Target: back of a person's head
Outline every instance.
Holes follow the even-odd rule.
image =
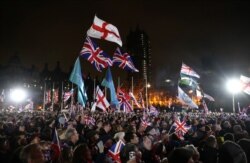
[[[73,154],[73,156],[72,163],[80,163],[87,162],[88,159],[91,159],[89,158],[88,157],[87,159],[86,154],[88,151],[89,150],[87,145],[85,144],[79,144],[79,145],[75,147]]]
[[[237,144],[231,141],[225,141],[225,142],[221,147],[219,151],[219,163],[247,163],[247,159],[245,153],[241,147]]]
[[[192,158],[193,153],[194,152],[186,148],[177,148],[175,149],[170,153],[169,158],[169,163],[187,163],[189,160],[190,159]]]
[[[26,145],[21,151],[20,154],[20,160],[24,163],[43,163],[45,161],[44,158],[43,154],[39,145],[40,144],[30,144]]]
[[[134,132],[130,131],[128,132],[126,132],[124,137],[124,141],[125,139],[126,143],[128,143],[132,140],[130,139],[133,139],[134,135]]]
[[[235,141],[234,136],[232,133],[227,133],[225,134],[224,135],[224,141],[228,141],[227,140],[231,141]]]
[[[216,147],[217,141],[215,137],[216,136],[210,135],[207,139],[205,143],[206,145],[207,146],[212,147]]]
[[[250,162],[250,139],[242,138],[244,139],[239,140],[238,143],[244,151],[247,157],[247,161],[248,159]]]
[[[131,153],[134,153],[135,155],[134,151],[135,153],[136,146],[133,144],[129,144],[131,143],[127,144],[123,147],[123,148],[120,153],[120,159],[122,163],[127,163],[127,160],[128,162],[131,158],[129,157],[131,157]]]

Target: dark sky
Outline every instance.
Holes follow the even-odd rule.
[[[29,67],[34,64],[41,69],[46,61],[52,70],[55,66],[56,61],[60,61],[64,71],[67,71],[78,55],[85,39],[85,33],[92,23],[95,13],[100,18],[113,24],[117,27],[125,44],[126,36],[131,29],[135,29],[137,25],[147,33],[150,39],[152,47],[152,62],[154,78],[160,82],[168,76],[179,73],[180,67],[182,61],[194,68],[201,76],[205,81],[207,72],[217,73],[224,78],[231,75],[238,75],[242,73],[247,76],[250,76],[250,68],[249,64],[250,54],[250,3],[246,1],[226,1],[222,2],[210,1],[193,1],[141,0],[133,0],[129,1],[113,0],[108,1],[102,0],[63,1],[56,1],[52,2],[48,1],[4,1],[0,1],[0,64],[5,65],[9,57],[16,53],[20,56],[23,64]],[[101,47],[111,55],[117,46],[116,44],[102,41],[98,41]],[[83,61],[85,72],[95,70],[88,62]]]

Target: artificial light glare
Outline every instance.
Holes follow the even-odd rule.
[[[18,103],[24,101],[26,97],[27,96],[25,91],[21,89],[15,89],[11,91],[10,95],[10,99],[13,101]]]
[[[241,91],[241,84],[239,80],[235,79],[231,79],[230,81],[229,79],[226,85],[227,89],[230,93],[235,94]]]

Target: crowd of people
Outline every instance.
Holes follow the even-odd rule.
[[[131,113],[115,112],[91,112],[87,110],[79,112],[55,112],[51,111],[43,112],[7,112],[2,111],[0,114],[0,158],[1,162],[6,163],[10,162],[15,163],[75,163],[110,163],[114,162],[129,163],[161,163],[241,163],[246,163],[250,158],[250,141],[249,137],[250,129],[250,114],[247,112],[243,114],[213,113],[204,114],[200,113],[194,113],[160,112],[156,115],[141,111]],[[189,128],[181,128],[186,131],[181,138],[173,124],[178,117],[183,124]]]

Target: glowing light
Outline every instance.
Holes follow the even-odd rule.
[[[26,99],[27,95],[25,91],[21,89],[15,89],[11,91],[10,95],[10,99],[13,101],[18,103],[24,101]]]
[[[226,85],[227,88],[230,93],[235,94],[241,91],[241,84],[239,80],[235,79],[231,79],[230,81],[229,79]]]

